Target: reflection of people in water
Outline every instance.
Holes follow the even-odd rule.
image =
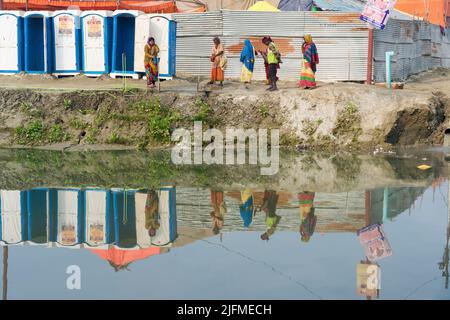
[[[243,221],[243,225],[245,228],[249,228],[252,222],[254,213],[254,199],[252,191],[247,188],[243,191],[241,191],[240,213],[240,215]]]
[[[212,229],[214,233],[215,234],[219,234],[221,229],[223,228],[224,222],[224,217],[227,210],[224,200],[224,193],[223,191],[211,190],[211,204],[214,210],[210,212],[210,213],[212,220]]]
[[[276,215],[276,210],[277,206],[278,198],[276,191],[272,190],[266,190],[264,193],[263,203],[260,209],[265,212],[266,216],[266,224],[267,228],[266,232],[261,235],[261,240],[268,240],[275,232],[280,220],[281,220],[281,216]]]
[[[315,215],[314,201],[315,193],[313,192],[303,192],[298,194],[299,203],[300,207],[300,215],[301,223],[300,228],[301,240],[304,242],[308,242],[313,234],[315,229],[317,218]]]
[[[159,201],[158,193],[154,190],[149,190],[147,193],[147,197],[145,209],[145,227],[148,231],[149,237],[155,237],[156,233],[160,226],[158,209]]]

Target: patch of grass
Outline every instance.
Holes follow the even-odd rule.
[[[158,143],[170,143],[170,138],[171,130],[175,123],[181,119],[180,115],[169,108],[162,106],[158,99],[150,99],[138,102],[135,108],[144,116],[147,123],[147,129],[146,136],[138,144],[138,146],[145,146],[152,140]]]
[[[20,103],[20,110],[28,116],[32,118],[43,118],[44,114],[43,111],[33,107],[33,106],[30,102],[26,101],[24,101]]]
[[[82,130],[86,129],[88,127],[88,123],[83,122],[82,120],[77,118],[70,119],[69,126],[75,129]]]
[[[269,115],[269,110],[267,106],[265,105],[261,105],[259,108],[260,115],[264,118],[267,118]]]
[[[128,140],[123,137],[122,137],[116,132],[112,132],[110,137],[107,142],[109,144],[127,144]]]
[[[195,102],[195,104],[199,111],[198,112],[193,118],[192,120],[195,121],[201,121],[206,123],[209,122],[213,109],[204,101],[200,98],[198,97]]]
[[[24,145],[34,145],[41,144],[45,142],[46,133],[46,129],[43,123],[39,121],[34,121],[25,126],[20,126],[15,129],[15,138],[18,143]]]
[[[361,123],[361,117],[356,106],[350,100],[346,106],[344,110],[338,114],[337,120],[335,126],[332,131],[333,135],[337,137],[342,137],[348,139],[353,143],[359,142],[357,141],[362,132]]]
[[[87,131],[86,136],[86,142],[89,144],[94,144],[98,142],[97,137],[99,131],[98,127],[90,126]]]
[[[72,106],[72,101],[73,100],[69,99],[64,98],[63,101],[63,105],[66,110],[71,108]]]
[[[70,137],[68,133],[64,131],[63,127],[59,124],[55,124],[57,125],[53,125],[49,130],[48,135],[48,142],[52,143],[56,143],[63,142],[69,140]]]

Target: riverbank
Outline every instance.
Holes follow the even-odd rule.
[[[0,76],[0,146],[23,146],[83,150],[92,148],[111,149],[143,149],[170,145],[170,134],[176,128],[193,129],[193,121],[202,121],[204,128],[213,127],[222,129],[226,127],[247,128],[280,128],[280,143],[285,146],[314,149],[373,149],[395,145],[429,144],[442,144],[443,134],[450,112],[450,70],[438,69],[414,77],[406,83],[403,90],[395,90],[355,83],[321,83],[318,88],[308,91],[298,89],[294,82],[280,82],[280,91],[268,93],[262,83],[254,83],[247,87],[235,82],[226,82],[224,88],[207,86],[204,80],[200,82],[179,79],[161,82],[161,91],[146,91],[144,81],[126,80],[126,87],[121,79],[116,80],[107,78],[93,79],[82,77],[56,79],[46,76]]]

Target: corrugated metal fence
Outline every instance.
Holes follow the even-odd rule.
[[[280,72],[280,78],[284,80],[298,80],[300,72],[302,38],[304,34],[312,34],[320,55],[320,63],[317,74],[317,79],[323,81],[348,80],[359,81],[366,80],[368,41],[367,25],[359,20],[359,14],[351,13],[323,12],[266,12],[232,11],[224,11],[190,14],[176,14],[177,26],[177,73],[181,76],[210,76],[210,58],[213,36],[219,36],[224,44],[229,63],[225,74],[227,78],[239,78],[242,66],[239,59],[245,38],[251,39],[256,48],[261,47],[260,39],[269,34],[278,45],[283,56],[283,61]],[[256,58],[254,79],[259,80],[265,79],[265,72],[262,58]]]
[[[374,80],[377,82],[385,82],[385,51],[394,51],[394,55],[392,65],[392,77],[394,81],[404,81],[409,75],[418,73],[434,67],[440,67],[450,68],[450,33],[448,29],[446,35],[443,34],[439,26],[429,24],[419,21],[390,20],[385,30],[376,30],[374,34]]]

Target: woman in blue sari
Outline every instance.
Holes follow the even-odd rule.
[[[246,39],[244,43],[244,46],[240,56],[240,62],[243,63],[241,74],[241,82],[245,83],[249,83],[251,81],[253,73],[255,60],[255,51],[253,46],[250,41],[251,40]]]

